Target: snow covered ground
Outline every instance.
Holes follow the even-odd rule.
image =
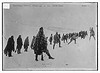
[[[40,69],[45,70],[56,70],[54,69],[59,70],[85,70],[83,69],[88,70],[96,70],[96,61],[97,63],[96,58],[97,56],[96,55],[97,53],[96,48],[97,50],[96,45],[96,39],[95,41],[92,37],[90,41],[89,40],[89,36],[88,36],[84,39],[82,39],[78,38],[77,40],[77,44],[74,44],[74,41],[68,45],[69,44],[61,42],[61,46],[63,47],[59,48],[57,44],[55,47],[55,49],[53,49],[53,45],[50,45],[48,41],[48,49],[51,55],[55,58],[54,60],[48,59],[48,57],[44,52],[44,61],[41,61],[40,57],[39,56],[39,61],[35,61],[35,56],[33,52],[34,51],[30,49],[30,47],[28,48],[28,52],[24,52],[23,50],[24,50],[22,46],[22,53],[20,54],[13,53],[13,57],[6,57],[4,54],[3,57],[4,60],[3,65],[3,69],[6,70],[42,70]],[[49,33],[49,34],[53,32],[49,30],[45,30],[44,33],[45,31]],[[50,37],[51,36],[46,33],[45,32],[46,36]],[[23,38],[27,36],[22,36],[22,38]],[[30,43],[31,43],[31,39],[30,39]],[[30,35],[29,37],[30,38]]]

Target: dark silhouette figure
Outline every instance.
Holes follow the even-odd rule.
[[[53,38],[52,33],[49,39],[50,45],[52,45]]]
[[[34,35],[31,43],[31,47],[30,45],[31,49],[33,49],[35,40],[36,38]]]
[[[66,43],[68,43],[68,34],[66,34],[65,37]]]
[[[87,34],[88,36],[87,31],[80,31],[78,35],[80,35],[78,36],[82,38],[80,39],[85,39],[85,38]]]
[[[95,41],[95,33],[93,29],[93,28],[94,27],[90,28],[90,35],[89,39],[90,41],[91,37],[93,37]]]
[[[61,40],[60,42],[61,37],[59,33],[58,35],[59,37],[58,41],[59,39],[59,47],[61,47]]]
[[[20,34],[19,37],[17,39],[17,45],[16,50],[19,55],[21,53],[21,49],[23,44],[22,39]]]
[[[75,45],[76,44],[76,40],[78,37],[77,33],[73,33],[75,34],[70,38],[70,42],[67,44],[69,44],[74,40]]]
[[[47,36],[46,39],[43,31],[43,27],[40,28],[35,40],[33,48],[34,52],[36,55],[36,56],[35,60],[38,61],[38,55],[41,55],[41,60],[43,61],[44,60],[43,57],[43,52],[47,54],[50,60],[51,59],[55,59],[53,58],[52,58],[47,48]]]
[[[15,44],[14,39],[14,37],[12,35],[8,40],[7,45],[4,51],[4,53],[7,57],[8,54],[8,57],[12,57],[12,51],[16,50],[15,49],[14,42]]]
[[[65,36],[63,33],[61,40],[64,41],[65,44],[64,36]]]
[[[65,44],[65,40],[67,43],[68,35],[69,34],[64,35],[63,33],[61,41],[62,40]]]
[[[55,48],[55,44],[58,44],[59,42],[59,47],[61,47],[60,37],[61,39],[60,34],[59,35],[57,31],[55,35],[54,34],[54,39],[53,44],[54,42],[53,46],[53,50]]]
[[[27,37],[24,42],[24,49],[26,50],[24,50],[26,53],[29,45],[29,38]]]

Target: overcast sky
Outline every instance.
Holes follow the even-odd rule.
[[[41,26],[45,27],[47,29],[60,32],[61,31],[66,30],[68,31],[81,30],[89,29],[89,27],[93,26],[93,28],[96,24],[96,20],[97,22],[96,17],[97,19],[96,15],[97,11],[96,9],[97,7],[96,3],[8,3],[10,4],[10,8],[8,9],[4,9],[4,25],[3,23],[4,29],[4,34],[8,39],[8,35],[9,36],[14,34],[16,36],[21,33],[25,33],[30,32],[31,35],[32,32],[30,31],[35,31],[34,27],[35,28],[39,28]]]

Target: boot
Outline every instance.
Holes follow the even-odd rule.
[[[52,57],[51,56],[48,50],[46,52],[47,56],[48,54],[49,59],[55,59]]]
[[[50,56],[49,59],[54,59],[54,58]]]
[[[9,51],[8,57],[12,57],[11,51],[10,53]]]
[[[41,60],[44,61],[43,56],[42,54],[41,56]]]
[[[38,61],[38,58],[37,60],[38,56],[37,54],[35,60],[36,61]]]

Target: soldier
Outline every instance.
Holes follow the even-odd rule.
[[[7,45],[4,51],[4,52],[6,55],[7,56],[8,54],[8,57],[12,57],[12,51],[16,50],[15,49],[14,46],[15,48],[14,44],[15,42],[14,41],[14,37],[12,35],[8,40]]]
[[[23,44],[22,39],[20,34],[19,37],[17,39],[17,45],[16,50],[19,55],[21,53],[21,49]]]
[[[56,43],[57,45],[59,42],[59,47],[61,47],[60,37],[60,33],[59,35],[57,31],[55,35],[54,34],[54,39],[53,44],[54,42],[53,49],[54,49]]]
[[[88,36],[87,31],[80,31],[79,33],[79,37],[81,37],[81,39],[85,39],[85,38],[87,34]]]
[[[62,42],[63,40],[65,44],[65,40],[67,43],[68,35],[69,34],[64,35],[63,33],[62,40]]]
[[[86,30],[85,33],[86,37],[88,34],[88,32]]]
[[[90,40],[92,36],[93,36],[93,37],[95,41],[95,33],[93,29],[93,28],[94,27],[90,28],[90,36],[89,40]]]
[[[65,35],[63,33],[62,38],[61,40],[64,41],[65,44],[65,38],[64,37]]]
[[[66,38],[65,39],[67,44],[68,40],[67,42],[68,38],[68,34],[66,34]]]
[[[72,33],[69,33],[69,40],[71,37]]]
[[[82,32],[81,39],[85,39],[85,34],[83,30]]]
[[[53,38],[52,33],[49,39],[50,45],[52,45],[52,42]]]
[[[60,42],[61,37],[59,33],[58,35],[59,37],[58,42],[59,40],[59,47],[61,47],[61,40]]]
[[[33,48],[36,37],[34,35],[31,43],[31,46],[30,46],[32,50]]]
[[[46,39],[43,31],[43,27],[42,27],[40,28],[35,40],[34,47],[33,45],[34,52],[36,55],[36,56],[35,60],[38,61],[38,55],[41,55],[41,60],[43,61],[44,60],[43,57],[43,52],[47,54],[50,60],[51,59],[55,59],[52,57],[51,56],[48,49],[47,48],[47,37]]]
[[[87,31],[83,31],[83,38],[84,40],[87,34]]]
[[[24,50],[26,53],[29,45],[29,38],[27,37],[24,42],[24,49],[26,50]]]
[[[74,34],[71,38],[69,43],[67,44],[70,44],[74,39],[76,45],[76,40],[78,36],[76,35],[78,34]]]

